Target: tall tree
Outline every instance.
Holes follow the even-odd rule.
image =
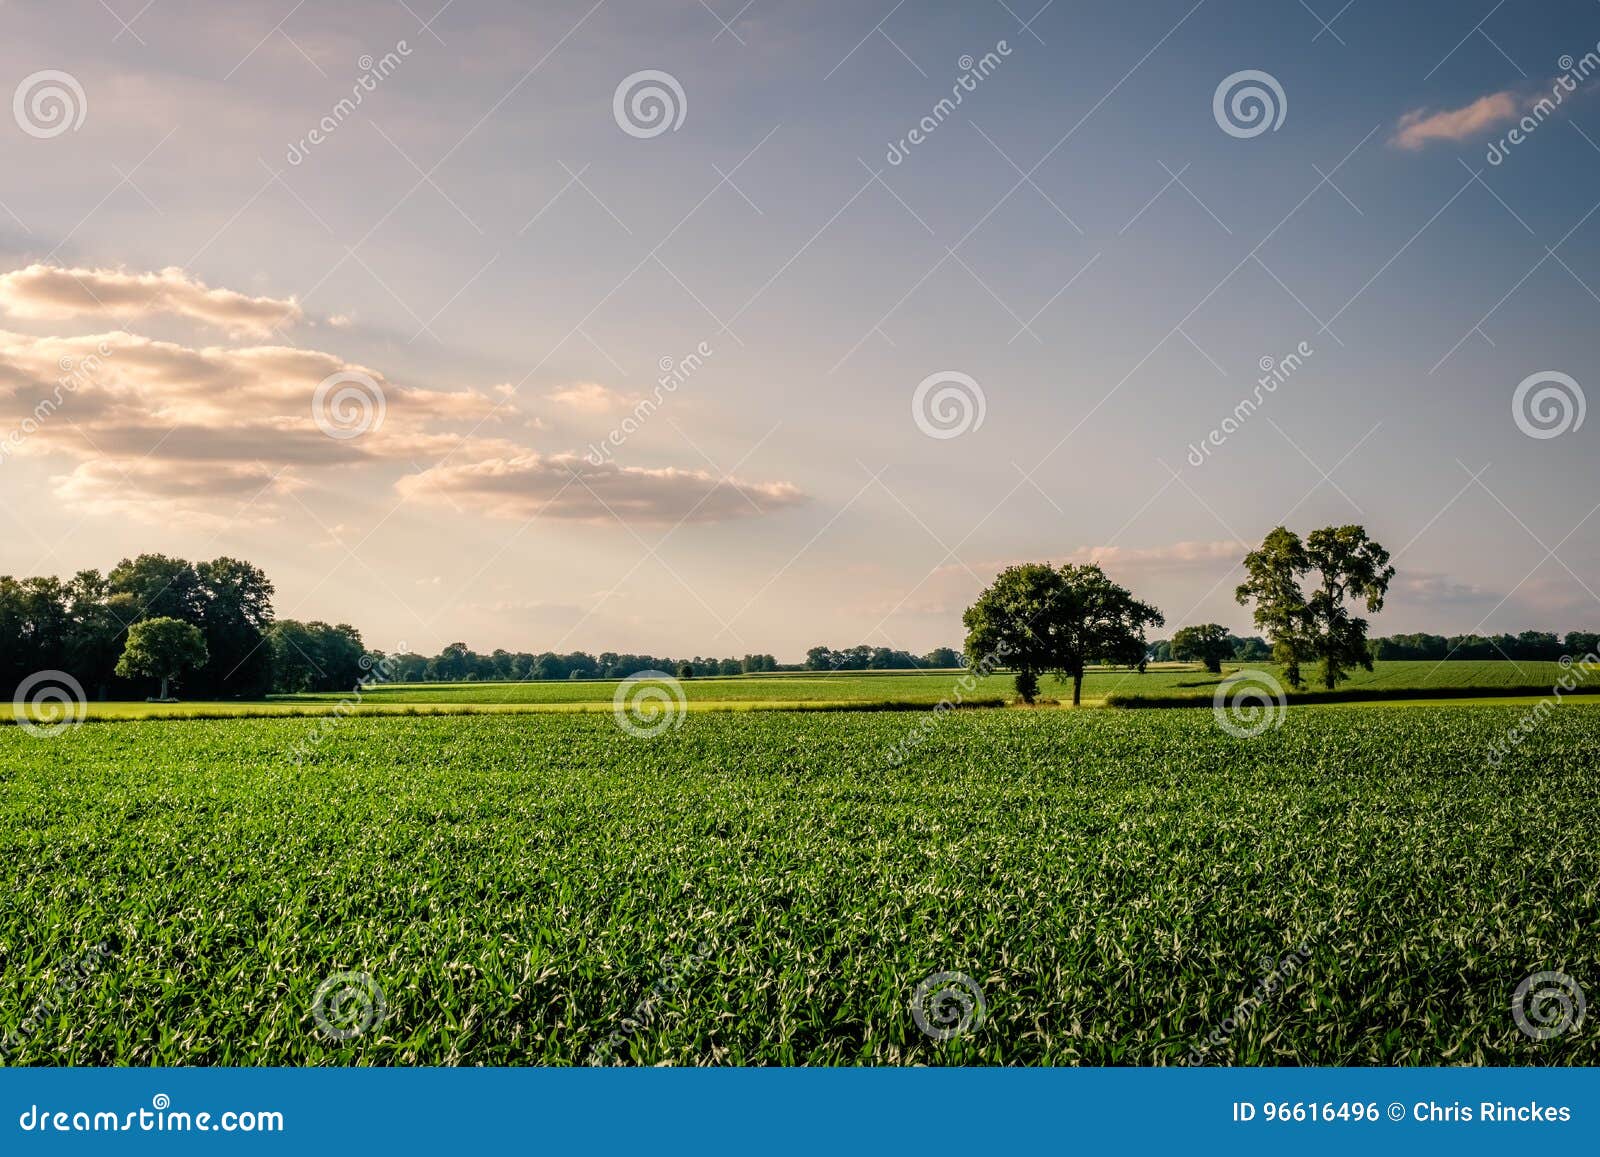
[[[264,640],[273,620],[273,585],[260,568],[238,559],[223,557],[196,565],[199,593],[199,626],[205,638],[209,659],[195,680],[210,693],[254,697],[268,693],[272,684],[272,653]]]
[[[989,669],[1002,663],[1016,672],[1016,688],[1024,702],[1033,703],[1039,675],[1049,672],[1072,680],[1074,706],[1080,705],[1084,668],[1091,661],[1106,660],[1133,664],[1141,661],[1147,649],[1145,629],[1165,622],[1161,613],[1109,579],[1098,564],[1053,566],[1037,562],[1010,567],[1001,572],[962,617],[968,632],[964,650],[969,667]]]
[[[203,634],[193,625],[168,617],[142,619],[129,628],[125,649],[116,667],[116,673],[125,677],[145,676],[160,679],[160,700],[168,700],[169,681],[188,669],[199,667],[206,662],[207,654]]]
[[[1356,666],[1372,670],[1372,657],[1366,644],[1368,621],[1352,613],[1349,603],[1363,604],[1369,613],[1380,612],[1393,571],[1386,548],[1371,539],[1359,524],[1315,530],[1305,540],[1280,525],[1243,561],[1248,577],[1235,591],[1239,604],[1255,603],[1254,620],[1272,642],[1274,657],[1283,665],[1286,679],[1295,688],[1303,686],[1302,664],[1314,660],[1319,661],[1319,679],[1330,690]],[[1309,577],[1315,582],[1309,595],[1303,592],[1300,580]]]

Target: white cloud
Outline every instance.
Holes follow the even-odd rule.
[[[303,318],[301,307],[291,298],[251,297],[232,290],[211,288],[176,266],[152,273],[130,273],[111,269],[69,268],[36,264],[0,276],[0,309],[16,317],[37,320],[61,320],[80,318],[119,322],[130,316],[170,314],[219,328],[233,335],[263,338],[276,327],[289,325]]]
[[[596,414],[608,413],[630,408],[634,401],[627,396],[596,382],[578,382],[547,393],[545,397],[549,400],[583,413]]]
[[[773,513],[808,501],[792,483],[747,483],[697,470],[596,465],[575,454],[543,455],[528,453],[434,468],[402,478],[397,485],[404,495],[425,499],[447,499],[465,503],[500,517],[525,519],[535,517],[608,522],[616,518],[628,523],[713,522]]]

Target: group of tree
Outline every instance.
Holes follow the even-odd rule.
[[[1372,613],[1381,611],[1393,571],[1387,551],[1356,524],[1315,530],[1304,539],[1280,525],[1244,561],[1247,578],[1235,591],[1239,604],[1254,603],[1253,619],[1273,644],[1273,654],[1291,687],[1303,687],[1302,664],[1317,662],[1322,686],[1330,690],[1356,666],[1370,671],[1374,662],[1367,646],[1368,622],[1351,611],[1352,602]]]
[[[155,553],[122,560],[105,575],[97,570],[82,570],[70,578],[0,576],[0,684],[12,687],[39,671],[66,671],[94,698],[142,696],[177,679],[188,694],[212,697],[257,697],[272,688],[272,659],[264,639],[272,621],[272,585],[261,570],[244,561],[225,557],[197,564]],[[193,633],[162,625],[135,631],[139,624],[165,620],[191,628]]]
[[[1600,651],[1600,633],[1576,630],[1565,634],[1530,630],[1515,634],[1449,636],[1420,633],[1375,637],[1367,641],[1368,654],[1375,660],[1422,660],[1431,661],[1505,659],[1520,661],[1556,661],[1565,656],[1579,657]],[[1181,628],[1171,639],[1152,642],[1149,655],[1151,662],[1180,661],[1202,662],[1208,671],[1220,672],[1222,662],[1249,663],[1271,659],[1271,648],[1260,636],[1240,637],[1219,624],[1209,623]]]
[[[1081,688],[1086,666],[1096,662],[1120,663],[1143,669],[1149,647],[1145,634],[1147,627],[1164,625],[1164,618],[1157,609],[1134,598],[1126,589],[1111,581],[1098,564],[1052,566],[1046,562],[1008,566],[962,615],[968,631],[964,649],[969,668],[992,669],[997,658],[1014,673],[1017,692],[1025,703],[1034,703],[1040,674],[1050,673],[1071,681],[1073,706],[1081,704]]]
[[[1271,659],[1271,648],[1264,638],[1257,636],[1237,636],[1218,624],[1202,624],[1179,629],[1170,640],[1159,640],[1150,644],[1149,659],[1153,662],[1183,661],[1204,663],[1209,671],[1218,672],[1222,661],[1259,662]]]
[[[960,666],[962,662],[961,652],[949,647],[938,647],[919,657],[906,651],[863,644],[841,650],[834,650],[824,645],[813,647],[806,654],[805,669],[810,671],[930,669],[951,668]]]
[[[1025,703],[1033,703],[1040,675],[1047,672],[1072,682],[1072,703],[1079,705],[1085,666],[1097,662],[1126,664],[1142,671],[1152,649],[1145,636],[1146,629],[1164,624],[1163,614],[1109,579],[1099,565],[1033,563],[1007,567],[964,613],[966,663],[973,668],[993,668],[997,657],[1014,672],[1018,694]],[[1367,644],[1368,622],[1354,611],[1380,612],[1393,571],[1387,551],[1356,525],[1316,529],[1304,539],[1281,525],[1243,560],[1247,580],[1236,589],[1237,601],[1254,605],[1253,615],[1291,687],[1304,686],[1303,667],[1315,662],[1320,682],[1330,690],[1355,667],[1372,668],[1373,658]],[[1253,641],[1235,638],[1217,623],[1182,628],[1167,646],[1172,657],[1198,660],[1213,671]]]
[[[1533,661],[1555,661],[1565,656],[1582,657],[1600,649],[1600,633],[1580,631],[1567,632],[1563,638],[1554,633],[1529,630],[1517,634],[1444,636],[1419,633],[1388,636],[1370,640],[1369,649],[1374,659],[1385,660],[1507,659]]]
[[[781,668],[772,654],[747,654],[740,658],[693,657],[676,659],[658,656],[604,652],[597,656],[579,650],[564,654],[516,652],[498,649],[488,654],[477,653],[461,642],[454,642],[432,657],[406,651],[392,657],[387,667],[395,680],[409,682],[533,681],[625,678],[644,670],[658,670],[684,677],[731,675],[776,671]]]

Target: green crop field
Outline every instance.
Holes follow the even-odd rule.
[[[209,718],[243,716],[320,715],[342,701],[350,712],[372,714],[466,714],[504,712],[611,712],[618,681],[376,683],[357,694],[331,692],[273,696],[267,700],[157,704],[138,702],[90,702],[84,707],[88,719]],[[1016,701],[1011,675],[1000,672],[967,685],[960,669],[920,672],[785,673],[689,679],[680,684],[688,710],[919,708],[949,700],[969,706],[998,706]],[[1376,663],[1374,672],[1355,671],[1332,698],[1542,697],[1569,671],[1556,662],[1450,661],[1392,661]],[[1091,669],[1085,677],[1084,703],[1130,706],[1211,702],[1218,685],[1250,669],[1282,675],[1272,663],[1246,667],[1230,663],[1219,676],[1194,666],[1164,663],[1141,674],[1122,668]],[[1071,685],[1049,676],[1040,680],[1044,702],[1070,701]],[[1600,677],[1579,680],[1574,693],[1600,693]],[[1296,701],[1331,698],[1311,685],[1293,696]],[[50,708],[45,705],[31,708],[33,715]]]
[[[1600,707],[1569,703],[1550,711],[1496,766],[1486,755],[1528,712],[1519,707],[1289,709],[1280,727],[1246,739],[1224,733],[1208,711],[984,711],[945,715],[921,731],[913,760],[890,758],[926,713],[695,713],[649,739],[626,734],[610,716],[563,713],[446,718],[257,719],[77,727],[50,738],[0,728],[0,1033],[14,1063],[285,1064],[880,1063],[1597,1064],[1594,1024],[1539,1042],[1514,1026],[1511,994],[1525,976],[1551,969],[1600,985]],[[965,1033],[941,1042],[918,1030],[911,1009],[918,983],[945,971],[970,977],[985,1002]],[[342,1040],[320,1028],[313,1009],[325,980],[360,972],[371,1028]]]

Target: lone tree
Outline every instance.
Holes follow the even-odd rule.
[[[1052,566],[1046,563],[1016,565],[1003,570],[962,617],[968,632],[964,647],[968,667],[990,669],[1001,660],[1016,672],[1016,688],[1024,703],[1034,703],[1040,674],[1048,672],[1073,680],[1073,706],[1080,705],[1084,668],[1090,662],[1100,660],[1141,665],[1146,651],[1145,627],[1163,625],[1161,613],[1109,579],[1098,564]]]
[[[143,676],[161,679],[160,700],[168,699],[168,682],[186,669],[202,667],[209,658],[204,638],[196,627],[171,617],[157,617],[139,621],[129,628],[125,649],[115,668],[116,675],[127,677]]]
[[[1212,673],[1221,673],[1221,660],[1233,657],[1234,649],[1227,629],[1219,624],[1209,623],[1178,629],[1171,641],[1171,653],[1173,658],[1184,661],[1198,661],[1203,663],[1206,670]]]
[[[1362,526],[1349,525],[1312,531],[1304,541],[1281,525],[1270,533],[1259,548],[1244,559],[1248,580],[1236,589],[1238,603],[1255,602],[1254,621],[1273,643],[1273,652],[1292,688],[1303,687],[1301,663],[1318,659],[1320,680],[1330,690],[1356,666],[1372,671],[1373,663],[1366,644],[1368,622],[1350,612],[1350,600],[1362,602],[1370,613],[1381,611],[1389,582],[1395,572],[1386,549],[1369,538]],[[1308,597],[1302,592],[1301,578],[1311,575],[1316,583]]]

